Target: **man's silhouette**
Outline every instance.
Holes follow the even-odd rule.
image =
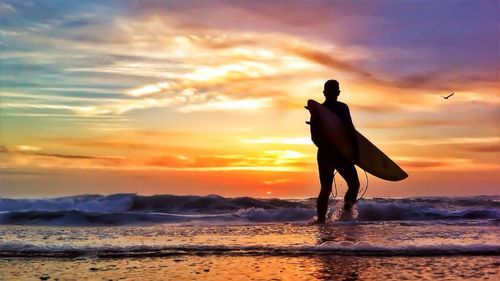
[[[347,181],[348,189],[344,197],[344,210],[350,210],[355,203],[360,185],[357,173],[354,164],[359,158],[358,141],[357,143],[356,132],[351,118],[349,109],[347,105],[336,100],[340,94],[339,83],[335,80],[328,80],[324,85],[324,95],[326,99],[323,105],[337,115],[342,121],[350,142],[353,146],[354,157],[354,161],[349,160],[342,156],[338,150],[333,147],[322,133],[320,127],[319,120],[311,119],[310,127],[312,140],[318,148],[317,154],[317,158],[321,189],[317,201],[317,222],[321,223],[325,222],[328,208],[329,197],[332,190],[333,179],[335,170]]]

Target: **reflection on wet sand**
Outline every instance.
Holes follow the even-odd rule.
[[[331,256],[321,255],[316,258],[317,266],[315,266],[316,270],[313,274],[314,278],[322,280],[358,280],[359,272],[362,270],[366,271],[368,264],[364,266],[359,261],[359,257],[349,256]],[[328,243],[334,243],[353,244],[361,241],[363,229],[356,225],[347,225],[341,228],[328,225],[323,226],[318,226],[317,240],[319,245],[328,245]],[[343,211],[335,213],[331,216],[335,219],[344,221],[353,220],[355,216],[354,210],[348,211]]]
[[[43,278],[50,278],[50,280],[116,280],[120,279],[133,280],[324,280],[468,280],[472,278],[499,280],[498,257],[490,256],[418,257],[383,257],[320,255],[308,256],[215,256],[180,255],[168,257],[100,259],[91,257],[74,259],[33,258],[29,259],[10,258],[0,259],[1,276],[7,280],[33,280]]]

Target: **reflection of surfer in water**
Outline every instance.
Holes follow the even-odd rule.
[[[325,98],[324,106],[338,115],[342,122],[347,133],[349,141],[353,146],[354,158],[354,162],[350,161],[340,154],[328,141],[322,133],[316,119],[311,119],[310,127],[312,140],[318,148],[317,154],[317,158],[321,189],[317,201],[317,222],[321,223],[325,222],[328,208],[328,204],[333,182],[335,170],[347,181],[348,189],[344,197],[344,210],[350,210],[355,203],[360,185],[356,169],[354,165],[359,159],[359,152],[355,129],[350,114],[349,109],[347,105],[336,100],[340,93],[338,80],[328,80],[324,85],[324,94]]]

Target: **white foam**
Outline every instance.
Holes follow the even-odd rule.
[[[109,245],[99,246],[51,245],[45,245],[17,242],[0,243],[0,257],[4,256],[59,256],[63,257],[92,255],[98,257],[107,257],[111,256],[118,257],[141,256],[184,255],[189,254],[236,255],[280,255],[284,256],[324,254],[339,255],[371,255],[394,256],[411,256],[418,255],[422,256],[441,255],[500,255],[500,244],[459,244],[421,245],[401,245],[397,246],[375,245],[364,242],[355,243],[347,241],[339,242],[328,241],[319,245],[292,245],[284,246],[262,245],[251,246],[245,245],[166,245],[162,246],[142,245],[113,246]]]
[[[286,208],[278,209],[266,210],[262,208],[250,208],[237,211],[237,216],[248,219],[249,221],[262,222],[272,222],[295,221],[305,221],[311,218],[315,214],[315,210],[311,209],[299,208]]]

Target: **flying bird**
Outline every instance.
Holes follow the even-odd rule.
[[[449,95],[445,97],[442,96],[443,99],[447,99],[454,95],[454,92]]]

